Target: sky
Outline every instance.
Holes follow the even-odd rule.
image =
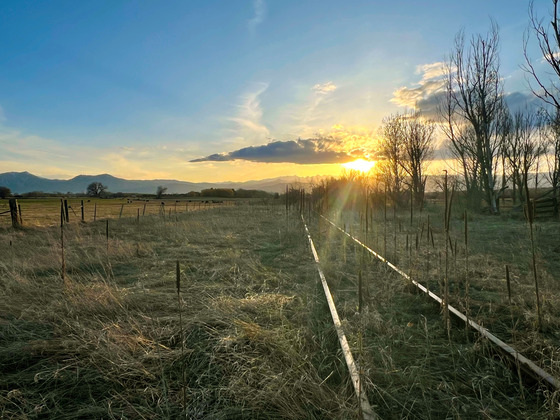
[[[528,0],[359,1],[242,0],[90,1],[45,1],[3,0],[0,5],[0,172],[27,171],[41,176],[66,179],[81,174],[107,173],[129,179],[174,179],[197,182],[241,181],[284,176],[337,175],[346,161],[375,157],[374,143],[383,118],[422,104],[429,106],[443,62],[450,53],[456,33],[464,29],[466,36],[488,32],[492,18],[500,27],[501,72],[506,93],[521,103],[532,100],[523,71],[523,36],[528,24]],[[538,16],[549,17],[552,1],[539,0],[533,5]],[[529,53],[537,66],[542,64],[534,39],[529,39]]]

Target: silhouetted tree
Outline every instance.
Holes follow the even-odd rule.
[[[87,195],[94,197],[100,197],[103,193],[103,192],[107,190],[107,186],[104,185],[100,182],[93,182],[88,185],[87,190]]]
[[[495,189],[496,158],[500,149],[499,121],[503,113],[503,86],[499,71],[499,37],[497,24],[492,22],[491,29],[485,36],[479,35],[472,37],[470,43],[466,47],[463,30],[457,35],[447,68],[448,72],[447,99],[451,103],[443,108],[452,113],[450,117],[455,128],[459,128],[457,133],[448,128],[448,136],[452,135],[452,147],[456,148],[455,153],[465,156],[464,163],[472,159],[478,185],[468,181],[474,187],[480,185],[484,194],[483,196],[493,214],[498,212],[497,201],[499,194]]]
[[[545,103],[554,107],[557,113],[560,112],[560,88],[559,84],[560,78],[560,12],[558,9],[558,0],[552,0],[553,9],[551,14],[550,27],[544,25],[542,19],[535,15],[533,2],[531,2],[529,10],[529,30],[524,37],[524,51],[525,61],[524,70],[529,74],[531,79],[538,85],[538,89],[534,87],[528,79],[529,86],[535,96],[539,98]],[[542,55],[540,58],[547,62],[551,71],[541,74],[538,73],[530,59],[527,48],[531,33],[535,36]]]
[[[412,191],[416,205],[421,206],[423,202],[426,182],[427,179],[425,175],[429,160],[433,153],[433,135],[435,128],[434,122],[427,120],[423,120],[419,113],[413,113],[412,115],[403,115],[404,137],[403,157],[401,165],[408,176],[407,182]]]
[[[398,202],[404,185],[408,185],[412,190],[416,204],[420,206],[423,200],[426,178],[424,174],[427,166],[428,160],[433,152],[433,135],[435,128],[433,122],[423,120],[419,112],[410,114],[396,114],[384,119],[381,131],[380,147],[379,152],[383,157],[378,164],[378,168],[394,200]]]
[[[403,189],[404,180],[406,173],[401,163],[404,156],[404,129],[401,115],[397,114],[383,119],[382,125],[380,131],[379,153],[381,157],[377,164],[377,169],[381,175],[384,182],[391,197],[394,202],[400,202],[400,196]]]
[[[161,198],[163,194],[165,194],[168,189],[167,187],[159,186],[158,185],[156,192],[156,198],[159,199]]]
[[[12,195],[10,188],[4,186],[0,186],[0,198],[3,199],[8,197]]]
[[[506,144],[504,150],[507,159],[512,173],[512,181],[515,187],[513,192],[517,191],[514,197],[514,203],[518,195],[522,201],[527,202],[529,195],[529,191],[528,182],[529,174],[535,167],[540,156],[544,153],[545,149],[542,143],[536,116],[528,111],[524,112],[518,110],[513,117],[512,122],[511,130],[506,137]]]
[[[555,195],[560,188],[560,114],[546,114],[546,123],[541,127],[543,136],[544,146],[546,150],[545,153],[546,161],[548,168],[548,172],[546,176],[552,187]]]

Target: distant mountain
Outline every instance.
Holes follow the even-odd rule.
[[[0,186],[7,186],[14,194],[21,194],[33,191],[70,193],[84,193],[91,182],[99,182],[108,187],[109,192],[138,193],[155,193],[158,186],[168,187],[167,193],[185,193],[210,188],[256,189],[271,192],[284,192],[287,185],[299,183],[305,186],[322,177],[310,177],[304,178],[292,176],[242,182],[197,183],[174,180],[157,179],[153,180],[129,180],[118,178],[108,174],[92,175],[80,175],[68,180],[50,179],[37,176],[27,172],[8,172],[0,174]]]

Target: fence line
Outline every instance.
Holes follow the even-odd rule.
[[[358,399],[364,420],[371,420],[379,418],[372,409],[370,405],[365,392],[363,389],[361,379],[347,340],[345,335],[328,285],[324,274],[320,266],[319,258],[308,228],[302,214],[301,217],[316,265],[327,301],[331,315],[346,362],[352,381],[355,392]]]
[[[560,382],[553,376],[538,366],[529,359],[491,333],[485,328],[466,316],[454,307],[448,304],[449,311],[454,315],[491,342],[505,355],[512,358],[517,366],[519,366],[526,373],[538,381],[556,389],[560,389]],[[389,261],[356,238],[338,226],[329,219],[319,213],[320,217],[361,246],[378,259],[386,264],[390,268],[408,280],[420,290],[441,305],[444,303],[442,299]]]
[[[107,200],[107,202],[94,202],[88,205],[84,200],[63,198],[62,199],[73,214],[76,220],[84,222],[100,219],[110,218],[114,219],[121,218],[138,218],[138,209],[142,209],[141,216],[158,215],[162,216],[161,207],[165,202],[166,217],[169,210],[171,215],[187,212],[234,206],[236,202],[229,200],[153,200],[148,201],[136,200],[127,202]],[[42,202],[25,203],[23,210],[26,214],[26,224],[33,226],[58,226],[60,209],[56,199],[48,199]],[[12,210],[5,210],[0,208],[0,216],[9,216]],[[21,212],[18,208],[18,218],[21,218]]]

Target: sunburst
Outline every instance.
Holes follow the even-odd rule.
[[[374,166],[375,165],[375,161],[368,161],[360,158],[354,161],[342,164],[345,168],[362,172],[366,173],[370,171]]]

